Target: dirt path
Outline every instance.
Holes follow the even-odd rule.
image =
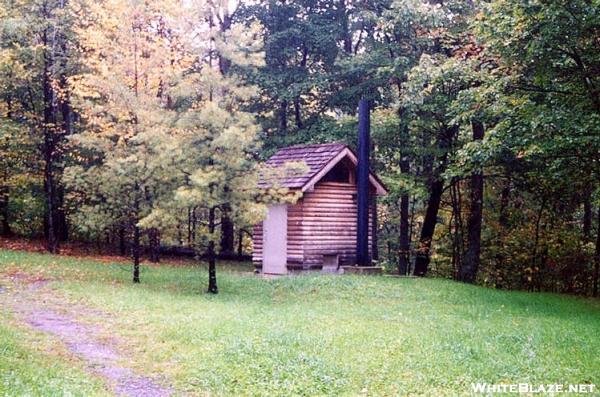
[[[62,301],[47,288],[48,281],[42,280],[31,280],[21,274],[13,278],[13,282],[22,286],[14,294],[15,299],[11,300],[10,306],[16,317],[35,329],[56,336],[68,349],[72,353],[84,361],[88,371],[104,379],[116,396],[153,397],[166,397],[172,395],[172,389],[159,384],[156,376],[147,376],[138,374],[121,364],[127,361],[128,357],[118,349],[118,341],[102,339],[101,335],[103,330],[101,326],[85,324],[76,318],[85,314],[101,317],[109,315],[78,305],[73,305]]]

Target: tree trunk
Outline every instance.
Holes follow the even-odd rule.
[[[243,254],[243,233],[244,233],[242,228],[241,227],[238,231],[238,239],[237,254],[239,258],[242,258]]]
[[[234,256],[234,225],[229,215],[230,213],[230,205],[224,205],[221,214],[221,229],[220,250],[220,254],[226,257]]]
[[[196,232],[197,222],[196,207],[193,207],[191,213],[191,244],[194,245],[196,241]]]
[[[280,107],[278,112],[279,124],[279,131],[283,133],[287,131],[287,106],[288,104],[286,100],[282,100],[280,103]]]
[[[350,27],[346,2],[345,0],[341,0],[339,4],[340,16],[340,20],[342,27],[343,42],[343,46],[344,52],[348,55],[352,55],[352,36],[350,31]]]
[[[137,225],[137,220],[134,221],[133,230],[132,255],[133,263],[133,283],[140,283],[140,229]]]
[[[43,113],[43,150],[44,168],[43,172],[44,186],[44,190],[46,202],[46,215],[45,213],[46,224],[47,250],[52,253],[58,253],[58,240],[56,230],[55,182],[53,173],[55,144],[54,140],[55,116],[53,105],[53,92],[51,82],[51,61],[48,49],[48,41],[47,32],[45,29],[43,33],[44,55],[44,60],[42,84],[44,108]]]
[[[208,262],[209,279],[208,288],[208,293],[214,294],[218,293],[217,281],[216,276],[216,260],[214,235],[215,229],[215,209],[211,208],[209,211],[208,222],[208,230],[209,234],[208,245],[206,254]]]
[[[295,122],[298,129],[304,128],[303,127],[303,126],[301,114],[301,107],[300,100],[299,98],[295,98],[294,103],[294,112]]]
[[[588,191],[585,193],[583,205],[584,209],[583,220],[583,235],[586,242],[590,240],[591,232],[591,228],[593,213],[592,215],[591,195],[592,191]]]
[[[54,224],[59,241],[63,242],[68,240],[69,234],[67,218],[64,206],[64,187],[61,183],[57,183],[56,190],[57,193],[56,198],[56,212],[55,210],[56,218]],[[58,171],[62,174],[62,170]]]
[[[222,75],[226,75],[231,66],[231,61],[228,59],[222,56],[219,56],[219,68]]]
[[[452,256],[453,274],[454,278],[459,278],[459,270],[464,251],[463,236],[462,205],[462,197],[460,187],[460,181],[458,178],[454,178],[450,189],[451,195],[452,214],[449,226],[449,231],[452,242]]]
[[[415,265],[414,274],[421,277],[426,275],[430,262],[430,253],[437,220],[438,213],[444,188],[444,182],[442,175],[446,168],[447,164],[448,151],[452,140],[458,131],[458,126],[449,127],[443,129],[437,143],[437,147],[443,152],[437,160],[439,165],[432,176],[432,181],[430,185],[428,202],[425,217],[422,226],[418,249],[415,261]]]
[[[55,223],[56,222],[55,209],[54,179],[53,178],[51,153],[48,152],[53,149],[45,149],[44,158],[44,191],[46,198],[46,226],[47,250],[52,253],[58,253],[58,240],[56,232]]]
[[[62,120],[61,129],[61,139],[70,136],[72,132],[72,114],[67,72],[69,55],[66,38],[62,37],[61,47],[63,54],[63,59],[61,63],[60,87],[62,94],[59,99],[59,108]],[[57,171],[59,175],[57,189],[57,201],[56,216],[57,214],[56,226],[60,241],[67,241],[69,237],[69,227],[64,202],[65,191],[62,179],[64,169],[62,165]],[[59,149],[55,162],[59,163],[63,163],[63,155]]]
[[[141,232],[138,225],[139,221],[140,207],[140,200],[141,200],[139,183],[136,181],[134,185],[134,191],[135,197],[133,209],[133,215],[131,221],[131,225],[133,229],[132,253],[133,263],[133,283],[140,283],[140,236]]]
[[[498,248],[497,246],[498,251],[495,257],[495,264],[496,276],[497,276],[500,270],[504,269],[505,257],[504,253],[502,251],[503,247],[503,243],[505,240],[506,232],[509,226],[509,210],[511,191],[511,177],[509,174],[506,184],[501,191],[498,223],[500,227],[500,232],[499,241],[497,242]],[[496,277],[495,286],[498,290],[503,288],[502,283],[498,282],[498,278]]]
[[[160,234],[159,230],[155,228],[151,228],[148,232],[149,241],[150,245],[150,253],[149,258],[150,262],[155,263],[160,263]]]
[[[595,262],[593,276],[593,289],[592,293],[594,297],[598,296],[599,283],[600,265],[600,208],[599,206],[597,217],[597,232],[595,248]]]
[[[178,245],[181,246],[183,245],[183,239],[182,226],[181,221],[178,221],[177,228],[177,237]]]
[[[468,244],[463,263],[460,269],[459,279],[464,282],[473,283],[476,278],[480,263],[481,239],[482,219],[484,184],[484,179],[482,170],[476,170],[472,172],[470,184],[471,184],[470,211],[467,223],[467,236]],[[472,121],[473,141],[481,141],[484,136],[484,126],[478,121]]]
[[[126,253],[126,242],[125,227],[121,226],[118,233],[119,237],[119,251],[120,255],[124,256]]]
[[[510,175],[509,175],[508,179],[504,187],[501,192],[500,203],[499,216],[498,220],[500,228],[501,227],[504,229],[508,228],[509,224],[509,219],[508,208],[510,203],[511,189],[511,185],[512,181]]]
[[[188,239],[187,237],[188,242],[188,246],[191,246],[192,244],[192,207],[188,208]]]
[[[428,201],[425,217],[423,223],[419,240],[419,245],[415,261],[415,267],[414,274],[418,276],[425,276],[427,272],[430,261],[430,252],[434,233],[437,222],[437,217],[439,209],[444,186],[444,180],[435,180],[430,187],[430,195]]]
[[[546,204],[546,198],[547,197],[543,196],[541,204],[539,210],[537,214],[537,218],[535,224],[535,229],[534,242],[531,257],[532,280],[528,290],[533,290],[533,283],[536,276],[536,270],[538,254],[538,247],[540,239],[541,229],[541,222],[545,208]]]
[[[0,233],[1,236],[9,237],[13,234],[12,230],[10,226],[9,215],[10,189],[8,186],[0,186],[0,218],[1,216],[0,226],[2,227],[2,231]],[[12,101],[9,95],[7,102],[7,118],[12,120]]]
[[[409,197],[407,194],[403,194],[400,199],[400,220],[399,243],[399,253],[398,270],[400,275],[407,275],[410,261],[410,250],[409,227]]]
[[[0,189],[0,224],[2,229],[0,235],[7,237],[13,236],[12,230],[10,226],[9,217],[9,202],[10,198],[9,193],[9,187],[4,187]]]
[[[409,226],[408,230],[409,232],[408,236],[409,246],[409,251],[407,251],[407,255],[409,255],[408,265],[407,270],[407,275],[414,273],[414,268],[411,269],[412,265],[412,259],[410,259],[412,252],[412,245],[415,225],[416,211],[417,198],[413,196],[410,201],[409,208],[410,208],[409,213]]]
[[[410,233],[409,210],[409,206],[410,198],[406,189],[400,197],[400,217],[399,246],[398,269],[400,275],[404,275],[408,274],[410,262]],[[410,171],[410,166],[408,153],[402,153],[402,156],[400,160],[400,170],[403,175],[408,175]],[[404,124],[401,129],[401,150],[405,150],[408,146],[408,141],[409,137],[407,128]],[[401,118],[403,114],[402,108],[399,114]]]
[[[219,29],[221,33],[225,33],[229,31],[233,22],[232,17],[226,10],[224,14],[220,20]],[[219,68],[220,72],[223,76],[227,75],[232,64],[231,60],[227,58],[220,53],[218,58],[219,64]]]

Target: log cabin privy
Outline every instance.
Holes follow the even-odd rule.
[[[289,162],[304,162],[306,166],[301,174],[283,178],[278,184],[301,193],[301,198],[294,204],[269,204],[267,217],[262,223],[255,226],[253,232],[253,262],[257,270],[266,274],[284,274],[290,271],[319,270],[326,272],[336,272],[342,265],[353,265],[356,260],[357,208],[357,191],[356,180],[357,156],[347,145],[335,143],[293,146],[278,150],[265,164],[270,167],[282,167]],[[376,197],[387,194],[386,188],[374,173],[369,173],[370,214],[369,219],[369,255],[372,254],[373,233],[375,224]]]

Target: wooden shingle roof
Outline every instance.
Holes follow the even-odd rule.
[[[304,162],[309,169],[304,174],[285,178],[285,180],[280,182],[283,186],[290,188],[301,188],[339,154],[347,147],[345,145],[337,143],[327,143],[325,144],[320,144],[298,145],[285,148],[278,150],[265,164],[270,167],[280,167],[286,163],[295,162]]]
[[[343,158],[348,157],[356,166],[357,160],[356,155],[348,146],[338,143],[327,143],[323,144],[315,144],[299,145],[283,148],[279,150],[270,158],[266,161],[265,166],[276,169],[281,167],[287,163],[304,163],[306,171],[301,173],[295,172],[285,175],[279,177],[277,183],[282,186],[292,189],[300,189],[304,191],[311,189],[324,175],[324,174]],[[377,195],[383,195],[387,193],[387,189],[375,175],[371,173],[370,180],[373,185],[377,190]],[[270,184],[263,180],[259,184],[260,187],[267,188]]]

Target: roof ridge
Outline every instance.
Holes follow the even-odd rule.
[[[298,144],[284,147],[277,149],[277,151],[298,148],[302,148],[316,146],[342,146],[346,147],[349,146],[345,144],[340,142],[329,142],[325,143],[318,143]]]
[[[265,163],[267,166],[278,167],[286,163],[301,161],[308,165],[308,170],[301,175],[286,176],[282,177],[280,182],[285,186],[291,188],[301,188],[309,180],[328,164],[328,163],[342,152],[348,148],[346,144],[335,142],[317,144],[302,144],[278,149]]]
[[[337,142],[331,142],[319,144],[302,144],[278,149],[264,164],[269,167],[279,167],[285,164],[300,161],[304,162],[309,168],[300,175],[283,175],[277,178],[279,183],[284,187],[301,189],[317,175],[335,159],[343,153],[351,154],[355,159],[356,155],[348,145]],[[258,186],[265,187],[269,187],[268,183],[261,181]],[[377,177],[370,170],[370,174],[374,176],[378,183],[380,183]]]

